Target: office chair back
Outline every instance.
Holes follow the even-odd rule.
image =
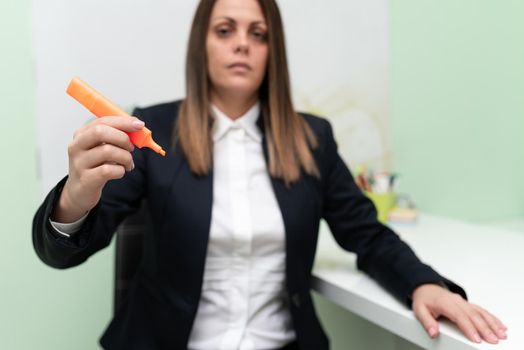
[[[143,253],[143,238],[147,228],[149,218],[149,214],[147,208],[147,202],[143,201],[139,210],[134,214],[125,219],[118,227],[116,233],[115,271],[114,290],[114,315],[118,310],[127,297],[129,290],[140,264]]]

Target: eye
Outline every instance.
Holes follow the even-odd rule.
[[[264,42],[267,40],[267,33],[264,31],[258,30],[254,30],[252,33],[252,35],[255,39],[259,41]]]
[[[220,37],[226,37],[231,33],[231,29],[229,27],[223,26],[222,27],[218,27],[216,30],[217,35]]]

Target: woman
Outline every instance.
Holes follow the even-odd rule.
[[[494,343],[506,337],[503,323],[481,308],[468,303],[462,289],[422,263],[394,232],[377,221],[375,208],[357,188],[347,168],[338,155],[330,124],[324,119],[294,112],[291,100],[283,30],[277,5],[271,0],[201,0],[191,28],[186,67],[187,96],[185,100],[135,110],[136,117],[106,117],[98,119],[79,129],[69,147],[69,174],[53,189],[35,215],[33,227],[33,241],[38,255],[45,263],[58,268],[74,267],[108,244],[119,222],[138,208],[142,199],[147,198],[151,219],[150,232],[146,235],[144,256],[130,294],[101,339],[102,347],[110,349],[329,349],[328,341],[316,316],[309,292],[309,285],[320,218],[326,219],[339,245],[358,254],[358,266],[413,309],[430,336],[438,335],[437,316],[446,316],[456,323],[470,340]],[[134,150],[125,132],[141,130],[144,120],[160,145],[173,145],[165,159],[147,150]]]

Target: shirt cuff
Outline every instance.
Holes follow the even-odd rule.
[[[75,233],[79,231],[80,231],[82,225],[86,219],[89,212],[88,212],[76,221],[71,223],[61,223],[55,222],[50,219],[49,220],[49,221],[51,225],[57,232],[58,233],[64,236],[69,238]]]

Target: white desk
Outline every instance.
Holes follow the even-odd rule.
[[[333,239],[325,222],[321,228],[317,257],[313,277],[313,289],[342,307],[374,323],[405,339],[426,349],[459,350],[484,349],[503,350],[524,350],[524,232],[485,225],[477,225],[450,219],[426,215],[422,215],[417,226],[392,228],[411,246],[420,258],[445,276],[462,286],[466,291],[471,302],[481,305],[501,319],[508,327],[508,339],[500,341],[498,345],[491,345],[487,343],[475,344],[464,337],[456,327],[445,321],[440,321],[440,337],[436,340],[430,339],[410,310],[391,296],[371,279],[356,269],[356,255],[341,250]]]

